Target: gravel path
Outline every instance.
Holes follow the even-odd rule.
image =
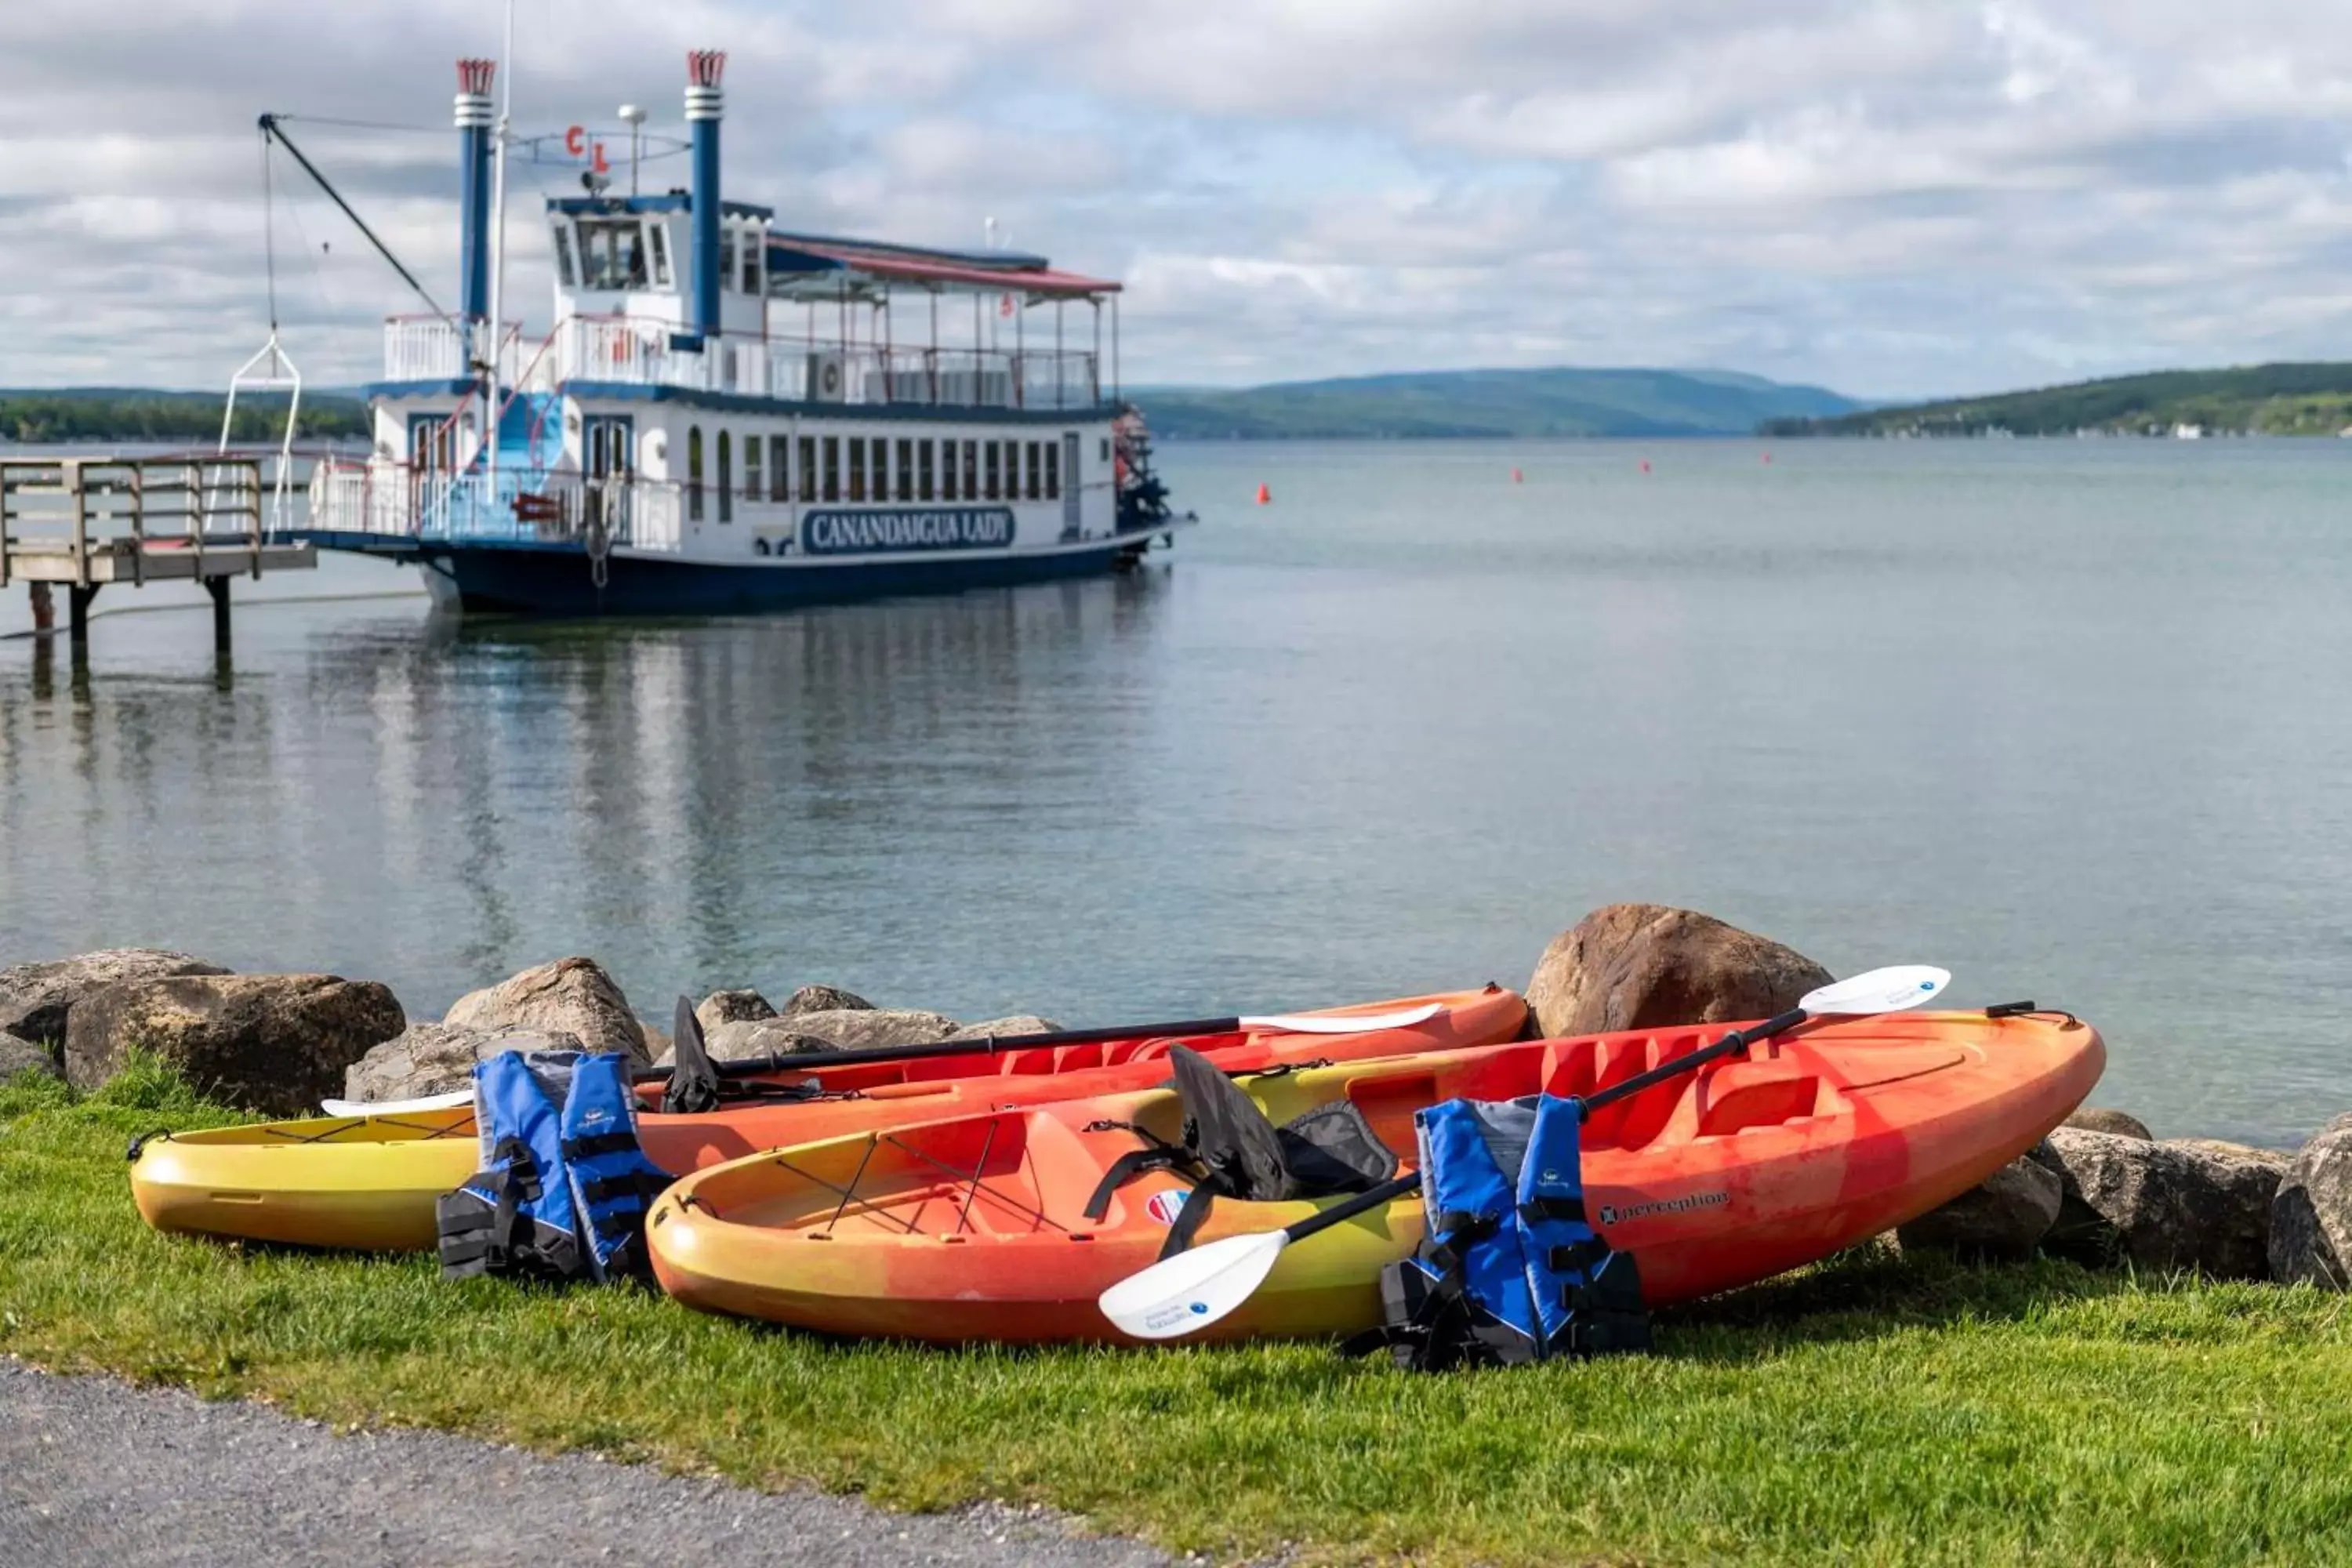
[[[0,1358],[0,1564],[99,1563],[112,1568],[170,1564],[306,1563],[532,1564],[575,1563],[745,1564],[1108,1565],[1168,1564],[1171,1560],[1134,1542],[1081,1537],[1054,1513],[985,1504],[943,1515],[896,1515],[853,1499],[806,1491],[769,1495],[578,1455],[549,1458],[443,1434],[403,1430],[338,1436],[323,1426],[254,1405],[205,1403],[180,1391],[138,1389],[106,1377],[55,1377]]]

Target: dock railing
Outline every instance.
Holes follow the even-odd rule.
[[[0,587],[18,574],[89,588],[95,583],[124,580],[142,584],[152,574],[180,578],[218,575],[211,567],[226,558],[229,569],[262,573],[265,550],[262,458],[233,457],[0,458]],[[159,570],[158,551],[173,552],[169,572]]]

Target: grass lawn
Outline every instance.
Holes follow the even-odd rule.
[[[918,1510],[987,1496],[1048,1503],[1174,1548],[1243,1555],[1295,1542],[1307,1560],[1512,1563],[2341,1563],[2352,1561],[2352,1338],[2344,1298],[2297,1289],[2136,1280],[2054,1264],[1979,1269],[1870,1250],[1715,1304],[1663,1315],[1656,1356],[1440,1378],[1412,1376],[1315,1345],[1160,1352],[940,1350],[827,1343],[687,1311],[649,1291],[442,1284],[429,1258],[373,1258],[227,1247],[151,1234],[131,1207],[122,1154],[131,1133],[226,1121],[162,1072],[139,1067],[89,1099],[28,1077],[0,1085],[0,1351],[53,1369],[100,1369],[345,1424],[434,1426],[549,1450],[581,1447],[767,1487],[804,1480]]]

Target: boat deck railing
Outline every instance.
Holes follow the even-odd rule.
[[[322,461],[310,478],[308,532],[320,541],[399,550],[404,545],[482,544],[545,548],[580,548],[593,555],[614,545],[673,552],[683,545],[681,493],[678,484],[639,478],[595,478],[518,468],[446,474],[389,462]]]
[[[1097,356],[1087,351],[954,349],[842,344],[835,341],[797,337],[732,335],[714,338],[698,348],[680,348],[677,324],[655,318],[576,315],[562,321],[548,341],[527,353],[510,326],[500,346],[500,381],[506,386],[544,391],[574,381],[657,386],[842,405],[1087,411],[1102,405]],[[467,332],[461,325],[440,318],[404,317],[386,321],[384,364],[388,382],[454,381],[474,374]]]

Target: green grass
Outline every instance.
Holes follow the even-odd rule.
[[[1657,1356],[1441,1378],[1414,1377],[1312,1345],[1153,1352],[962,1351],[826,1343],[686,1311],[648,1292],[440,1283],[430,1259],[321,1256],[156,1237],[138,1222],[123,1174],[130,1134],[226,1119],[149,1065],[87,1099],[27,1078],[0,1086],[0,1350],[54,1369],[100,1369],[221,1397],[257,1397],[334,1424],[434,1426],[551,1450],[578,1447],[772,1488],[800,1479],[918,1510],[987,1496],[1049,1503],[1174,1548],[1247,1554],[1297,1542],[1308,1561],[1408,1557],[1417,1563],[2345,1563],[2352,1551],[2352,1338],[2342,1299],[2305,1289],[2137,1279],[2053,1264],[1979,1269],[1866,1250],[1788,1280],[1662,1318]]]

